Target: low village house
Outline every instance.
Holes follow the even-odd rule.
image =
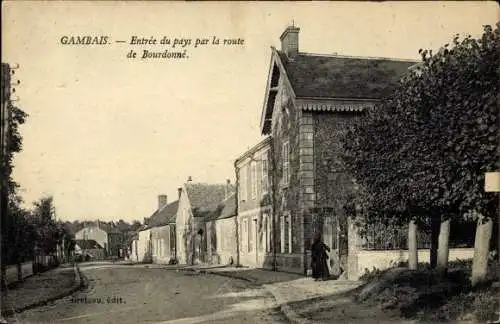
[[[231,203],[231,196],[234,196],[234,186],[229,183],[219,184],[193,183],[190,178],[180,189],[179,207],[178,207],[176,223],[177,227],[177,256],[179,263],[184,264],[213,263],[218,263],[227,254],[227,250],[217,254],[217,223],[219,223],[219,229],[222,230],[226,228],[229,221],[224,220],[236,213],[230,210],[235,205]],[[231,238],[234,231],[230,230],[221,234],[222,240],[229,242],[235,242],[236,238]],[[226,243],[219,246],[220,250],[232,245],[236,248],[235,244]],[[232,256],[233,260],[236,255]]]
[[[75,233],[75,243],[76,241],[75,253],[78,253],[79,251],[88,253],[92,255],[93,259],[102,260],[106,258],[108,254],[109,241],[108,240],[108,233],[104,229],[100,228],[100,223],[98,220],[96,224],[86,224],[82,229]]]
[[[151,244],[152,251],[151,255],[153,263],[168,263],[173,261],[176,257],[175,234],[175,221],[178,205],[178,200],[171,203],[167,203],[167,195],[160,195],[158,198],[158,210],[149,218],[148,225],[151,229]]]
[[[130,260],[140,262],[195,264],[205,263],[216,264],[235,264],[237,257],[236,230],[236,212],[235,189],[228,179],[226,184],[216,184],[194,183],[190,180],[178,189],[178,201],[167,204],[166,195],[158,195],[158,208],[150,217],[146,219],[147,223],[138,233],[137,237],[132,241]]]
[[[93,239],[88,239],[86,240],[80,239],[75,240],[75,250],[74,248],[75,255],[78,255],[82,257],[82,260],[104,260],[106,257],[106,252],[104,248],[98,243]]]
[[[118,229],[99,221],[94,222],[86,222],[83,228],[75,233],[75,241],[83,241],[94,240],[102,250],[103,254],[98,258],[102,259],[110,257],[123,257],[124,251],[124,241],[123,234]],[[98,255],[101,255],[100,251]]]
[[[213,184],[193,183],[190,178],[179,190],[179,200],[172,205],[165,205],[167,200],[161,201],[157,211],[151,218],[151,224],[138,233],[138,239],[132,243],[132,259],[140,261],[166,262],[173,260],[182,264],[212,263],[217,264],[237,264],[307,274],[310,269],[310,247],[314,233],[322,233],[325,243],[332,248],[330,261],[331,273],[349,279],[357,279],[367,269],[378,268],[383,269],[406,259],[406,230],[402,228],[398,235],[387,236],[387,231],[382,227],[373,228],[362,237],[350,218],[355,211],[349,200],[348,192],[352,192],[354,182],[343,169],[339,134],[346,125],[363,116],[363,112],[391,94],[401,78],[412,69],[417,62],[411,60],[314,54],[299,51],[299,28],[289,25],[281,35],[281,49],[272,48],[260,124],[261,141],[240,155],[235,162],[236,187],[230,184]],[[450,260],[471,257],[473,252],[470,248],[453,248],[453,232],[451,238]],[[421,233],[419,258],[428,258],[429,246],[424,233]]]

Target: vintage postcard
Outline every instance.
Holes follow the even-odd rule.
[[[500,36],[498,3],[491,1],[437,2],[333,2],[3,1],[2,6],[2,44],[1,323],[408,323],[444,321],[471,323],[500,322],[498,301],[499,147],[498,111]]]

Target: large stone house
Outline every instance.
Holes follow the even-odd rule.
[[[332,269],[334,273],[346,272],[357,273],[356,248],[359,241],[353,228],[348,232],[348,222],[339,198],[352,183],[341,167],[339,157],[340,149],[337,134],[343,125],[360,116],[366,108],[372,107],[382,98],[390,94],[401,78],[415,62],[407,60],[326,55],[304,53],[299,51],[299,28],[291,26],[286,28],[281,37],[281,50],[271,47],[271,58],[260,125],[261,135],[269,138],[273,164],[270,168],[274,199],[274,237],[269,240],[276,243],[269,252],[279,270],[306,273],[309,267],[311,239],[315,232],[321,232],[327,244],[333,248],[332,255],[336,269]],[[244,212],[246,204],[239,201],[238,212]],[[256,263],[261,265],[267,263],[257,257]],[[268,228],[257,223],[260,232]],[[348,245],[348,233],[352,234]],[[253,245],[248,251],[253,251]]]
[[[177,259],[180,264],[214,263],[211,243],[214,234],[206,235],[212,229],[207,230],[207,226],[212,226],[215,215],[220,215],[224,207],[223,202],[227,200],[234,191],[234,186],[229,183],[223,184],[217,184],[195,183],[189,180],[180,189],[178,210],[176,215],[177,255]]]

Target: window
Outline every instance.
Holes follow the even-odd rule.
[[[266,217],[267,221],[267,247],[266,252],[270,252],[272,251],[271,246],[272,248],[272,219],[271,219],[268,214]]]
[[[282,181],[285,186],[289,184],[290,174],[289,149],[289,144],[288,142],[284,142],[282,148],[283,171]]]
[[[254,160],[251,164],[251,180],[250,178],[251,184],[251,189],[252,199],[255,199],[257,196],[257,166],[255,161]]]
[[[240,201],[245,201],[247,198],[247,164],[240,169],[239,190],[240,188]]]
[[[291,253],[292,251],[292,238],[291,240],[292,234],[291,219],[290,215],[283,215],[285,216],[281,216],[281,253]]]
[[[267,193],[269,184],[268,181],[268,166],[267,151],[261,161],[261,183],[262,193]]]
[[[257,221],[257,227],[259,230],[259,237],[258,241],[259,245],[259,251],[261,252],[265,252],[267,248],[267,244],[266,239],[267,241],[267,237],[266,228],[267,230],[266,220],[263,216],[261,220],[261,222]]]
[[[242,226],[241,235],[242,241],[241,239],[242,247],[242,251],[246,251],[247,250],[248,242],[248,223],[247,219],[244,219],[241,225]]]
[[[268,251],[268,243],[269,245],[268,238],[268,229],[267,225],[268,221],[268,217],[267,214],[264,214],[262,218],[262,225],[263,237],[263,241],[261,247],[265,253],[266,252]]]
[[[253,251],[254,243],[254,223],[256,223],[252,220],[250,220],[250,225],[248,229],[248,251],[249,253]]]

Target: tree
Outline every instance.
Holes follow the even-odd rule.
[[[21,214],[17,213],[19,200],[16,194],[17,184],[12,177],[13,161],[14,155],[22,150],[22,137],[19,132],[19,126],[25,122],[27,114],[13,105],[10,99],[10,80],[11,70],[8,64],[2,63],[2,123],[1,127],[2,141],[1,159],[0,163],[1,183],[0,194],[1,218],[0,223],[2,224],[1,231],[1,268],[0,273],[2,290],[6,287],[5,279],[6,263],[11,261],[8,256],[16,255],[17,251],[18,245],[13,245],[9,233],[18,232],[16,226],[21,226],[23,219],[14,218]]]
[[[58,239],[60,238],[56,236],[57,231],[57,227],[53,217],[55,209],[53,205],[53,198],[49,196],[50,197],[44,197],[34,203],[33,215],[33,219],[36,225],[37,235],[37,240],[36,245],[37,249],[45,254],[48,254],[56,251]]]
[[[479,40],[468,37],[460,41],[458,36],[454,37],[452,49],[447,44],[433,56],[432,51],[421,50],[422,63],[404,78],[395,93],[348,131],[344,139],[347,151],[346,164],[355,177],[366,189],[365,204],[375,217],[363,217],[366,222],[408,219],[419,224],[437,218],[441,221],[437,265],[444,273],[448,260],[448,244],[451,218],[463,218],[466,213],[478,216],[478,232],[495,218],[498,197],[486,194],[483,188],[485,172],[498,170],[498,101],[499,31],[485,25],[483,36]],[[479,242],[488,242],[492,232],[486,228],[483,232],[488,238],[476,241],[475,264],[484,264],[485,253],[478,252],[489,248]]]

